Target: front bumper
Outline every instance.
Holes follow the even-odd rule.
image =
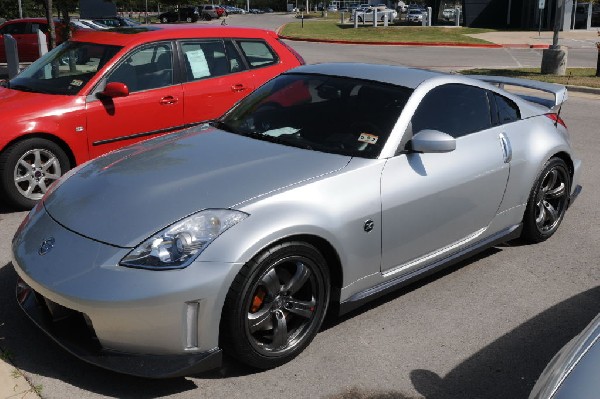
[[[147,378],[168,378],[193,375],[212,369],[220,367],[222,363],[222,352],[218,347],[208,351],[188,354],[164,355],[145,355],[124,353],[103,349],[94,333],[93,328],[84,314],[61,306],[50,301],[34,291],[25,282],[19,280],[16,291],[18,303],[29,318],[51,338],[67,351],[86,362],[116,372]]]
[[[221,311],[227,291],[240,267],[238,263],[208,262],[196,261],[184,269],[159,271],[135,269],[119,266],[119,261],[130,249],[116,247],[89,239],[67,229],[52,219],[41,205],[28,215],[28,220],[18,231],[12,243],[13,265],[22,280],[17,297],[22,308],[37,325],[68,351],[87,362],[119,372],[146,377],[163,378],[196,373],[220,366],[221,356],[218,346]],[[46,252],[41,249],[50,237],[53,244]]]

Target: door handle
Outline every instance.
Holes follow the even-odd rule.
[[[173,96],[166,96],[162,98],[161,97],[160,104],[163,105],[170,105],[174,104],[178,102],[178,98]]]
[[[236,92],[240,92],[245,90],[247,89],[245,85],[240,83],[241,84],[236,84],[232,86],[231,87],[232,91]]]
[[[502,148],[504,160],[504,163],[509,163],[512,159],[512,148],[509,140],[505,133],[500,133],[500,135],[499,136]]]

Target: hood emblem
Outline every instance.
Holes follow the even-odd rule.
[[[49,237],[42,242],[38,251],[38,254],[43,256],[44,255],[51,251],[54,246],[55,242],[55,240],[53,237]]]

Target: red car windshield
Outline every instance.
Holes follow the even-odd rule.
[[[80,42],[65,42],[36,61],[20,74],[8,82],[7,86],[11,89],[48,94],[67,95],[76,95],[99,70],[119,51],[122,47]]]

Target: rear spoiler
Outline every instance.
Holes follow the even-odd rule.
[[[560,108],[561,104],[565,102],[568,98],[567,88],[562,85],[525,79],[499,76],[477,75],[467,75],[468,77],[484,81],[488,83],[496,85],[501,88],[504,88],[504,85],[516,86],[540,91],[552,94],[555,97],[553,101],[546,98],[522,94],[516,94],[524,99],[544,106],[555,112]]]

